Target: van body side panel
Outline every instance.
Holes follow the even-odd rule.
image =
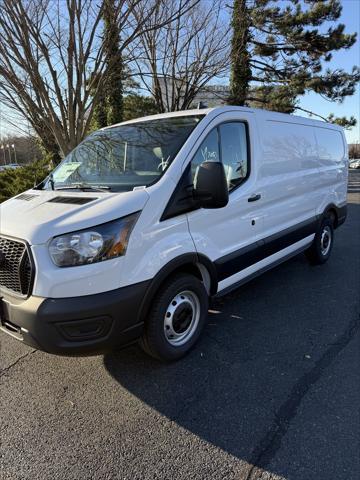
[[[342,130],[337,127],[329,126],[331,128],[321,127],[314,128],[315,135],[317,143],[319,176],[316,188],[319,198],[316,205],[317,214],[323,213],[328,206],[332,204],[339,208],[345,207],[347,200],[348,166],[348,155],[347,144]]]
[[[215,261],[215,265],[217,269],[218,279],[220,281],[231,276],[240,271],[245,269],[270,256],[306,238],[314,238],[314,231],[317,229],[318,221],[315,217],[264,239],[258,241]]]
[[[270,255],[243,269],[237,273],[220,281],[218,287],[218,292],[221,292],[244,279],[251,278],[256,272],[268,269],[271,265],[280,263],[281,259],[286,259],[290,258],[292,253],[298,254],[309,246],[313,240],[315,234],[312,234]]]
[[[262,196],[261,206],[264,219],[262,237],[264,238],[298,224],[314,217],[316,213],[316,207],[318,200],[318,195],[316,187],[319,173],[318,166],[316,142],[312,125],[303,125],[291,122],[275,121],[269,118],[262,119],[262,133],[261,140],[263,152],[259,162],[258,183],[257,187]]]

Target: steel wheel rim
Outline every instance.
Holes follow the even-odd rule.
[[[330,249],[332,240],[332,235],[331,230],[329,226],[325,226],[321,234],[320,244],[321,252],[322,255],[325,256],[327,255]]]
[[[179,346],[183,345],[191,339],[195,332],[199,323],[200,317],[200,302],[198,297],[193,291],[186,290],[179,293],[172,299],[167,308],[164,318],[164,332],[166,340],[173,346]]]

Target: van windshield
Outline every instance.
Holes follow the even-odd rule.
[[[53,172],[45,183],[44,188],[48,190],[55,189],[93,189],[117,191],[127,191],[132,190],[136,187],[149,186],[158,180],[171,163],[182,146],[204,115],[171,117],[141,122],[114,127],[91,134],[69,154]]]

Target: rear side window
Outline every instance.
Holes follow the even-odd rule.
[[[196,184],[196,177],[199,166],[206,161],[221,161],[224,165],[229,191],[231,191],[240,184],[247,178],[249,172],[246,128],[244,123],[240,122],[229,122],[221,125],[215,128],[210,132],[202,143],[195,155],[191,163],[192,177],[194,183]]]

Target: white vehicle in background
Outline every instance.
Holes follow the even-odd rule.
[[[185,355],[198,339],[206,322],[209,298],[229,291],[276,265],[305,250],[312,263],[322,264],[329,259],[334,241],[334,231],[345,221],[347,205],[348,152],[343,130],[338,126],[289,115],[247,108],[228,107],[163,114],[126,122],[93,133],[71,152],[42,184],[3,203],[0,208],[0,313],[2,330],[25,343],[52,353],[72,355],[98,353],[139,340],[148,353],[163,360],[173,360]]]
[[[354,159],[349,161],[349,168],[354,169],[359,169],[360,167],[360,159]]]
[[[13,163],[14,164],[9,164],[1,165],[0,168],[0,172],[4,171],[9,170],[20,168],[21,168],[21,165]]]

